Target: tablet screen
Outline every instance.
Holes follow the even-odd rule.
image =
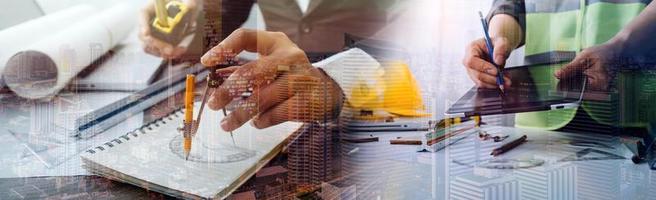
[[[487,89],[474,87],[449,108],[446,114],[463,115],[467,116],[478,115],[488,115],[549,110],[552,105],[557,104],[578,102],[581,92],[584,78],[583,75],[576,76],[566,80],[560,80],[555,78],[553,74],[563,64],[548,64],[546,65],[534,65],[508,68],[503,72],[511,78],[511,86],[505,89],[505,93],[501,93],[499,89]]]

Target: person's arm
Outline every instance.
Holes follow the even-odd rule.
[[[502,38],[507,41],[505,44],[495,45],[495,49],[494,62],[501,66],[505,66],[505,61],[512,51],[517,48],[524,44],[524,30],[515,17],[505,14],[499,14],[492,17],[489,23],[490,24],[489,31],[490,37],[494,40],[497,38]]]
[[[574,60],[555,72],[554,76],[560,79],[569,78],[578,75],[583,74],[587,76],[590,90],[606,90],[614,77],[616,71],[626,69],[631,70],[652,69],[656,68],[656,31],[656,3],[650,3],[643,11],[643,12],[632,21],[623,29],[607,42],[599,45],[588,48],[579,53]]]
[[[621,54],[625,57],[631,57],[635,58],[635,62],[642,63],[654,63],[656,59],[656,3],[650,3],[643,11],[643,12],[630,23],[609,42],[614,43],[618,43],[619,47],[622,51]]]
[[[235,108],[221,123],[221,127],[226,131],[233,131],[252,119],[253,126],[259,128],[267,128],[288,121],[311,122],[323,122],[333,120],[336,116],[327,113],[338,113],[343,103],[343,93],[339,85],[329,76],[321,70],[312,66],[305,53],[283,33],[279,32],[259,31],[244,29],[237,29],[224,40],[205,54],[201,59],[202,64],[206,66],[213,66],[226,62],[242,51],[256,52],[261,56],[257,59],[240,66],[236,66],[220,69],[220,73],[230,74],[223,84],[212,95],[208,103],[208,107],[215,110],[223,108],[234,102]],[[246,91],[252,92],[251,96],[242,96]]]
[[[502,35],[509,38],[511,46],[516,48],[524,44],[525,39],[523,36],[526,29],[526,12],[524,0],[495,0],[493,3],[492,8],[487,17],[487,20],[490,25],[490,30],[491,38],[498,34]]]
[[[466,67],[468,74],[478,87],[487,88],[497,88],[496,81],[497,70],[491,61],[504,68],[506,60],[512,51],[523,44],[524,30],[523,25],[525,14],[524,1],[510,0],[496,0],[493,5],[493,9],[488,16],[489,26],[489,31],[495,51],[492,59],[489,58],[487,49],[484,38],[480,38],[472,42],[467,48],[465,57],[462,64]],[[505,76],[505,81],[506,87],[510,87],[511,83],[509,78]],[[481,35],[483,35],[483,31],[481,26]]]

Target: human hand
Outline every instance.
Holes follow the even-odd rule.
[[[175,46],[152,36],[151,31],[151,26],[153,19],[155,16],[155,0],[150,0],[142,9],[140,15],[140,28],[139,39],[141,40],[144,51],[149,54],[167,59],[173,59],[177,58],[181,56],[187,51],[186,47],[179,46]],[[191,15],[188,19],[191,21],[188,23],[195,23],[195,20],[198,14],[196,9],[198,8],[196,0],[186,0],[185,3],[187,6]]]
[[[466,68],[469,76],[475,83],[478,88],[498,88],[497,81],[496,83],[498,70],[490,61],[487,46],[484,38],[481,38],[474,41],[467,47],[465,56],[463,60],[463,64]],[[494,46],[494,62],[502,69],[504,68],[506,60],[509,56],[512,48],[507,39],[503,37],[497,37],[492,39],[492,42]],[[510,78],[506,75],[504,75],[504,87],[508,88],[511,84]]]
[[[245,29],[238,29],[219,44],[206,53],[201,59],[202,64],[206,66],[213,66],[224,63],[242,51],[257,52],[260,56],[258,60],[252,61],[241,66],[233,66],[219,70],[221,74],[231,74],[225,81],[212,95],[208,104],[211,109],[216,110],[223,108],[232,102],[235,108],[221,123],[221,127],[226,131],[233,131],[252,118],[253,127],[260,128],[267,128],[288,121],[309,122],[331,120],[343,103],[343,94],[339,86],[321,70],[312,66],[304,52],[283,33],[277,32],[258,31]],[[253,93],[249,96],[243,96],[244,93]]]
[[[604,91],[608,89],[610,81],[612,78],[609,68],[620,63],[622,59],[619,53],[619,50],[614,43],[607,43],[600,45],[591,47],[584,50],[574,58],[575,59],[554,73],[555,77],[562,80],[572,78],[576,76],[585,75],[587,79],[587,88],[594,91]]]

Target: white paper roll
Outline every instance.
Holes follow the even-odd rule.
[[[3,73],[3,77],[7,86],[19,96],[32,99],[50,98],[66,86],[68,82],[87,66],[107,52],[127,36],[135,25],[137,9],[131,8],[129,4],[123,3],[97,14],[82,18],[64,30],[53,33],[15,54],[7,62],[6,67]],[[119,74],[113,74],[107,76],[119,76]]]
[[[0,31],[0,58],[0,74],[1,74],[9,58],[16,53],[28,47],[28,45],[34,43],[36,39],[41,39],[52,34],[54,31],[63,30],[69,26],[75,21],[92,15],[98,11],[96,8],[89,5],[78,5],[52,14],[37,18],[9,28]],[[0,77],[0,87],[4,86],[1,76]]]

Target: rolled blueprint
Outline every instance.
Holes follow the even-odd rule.
[[[63,30],[73,23],[69,23],[90,16],[98,11],[96,8],[89,5],[78,5],[55,13],[34,19],[11,27],[4,30],[0,31],[0,54],[0,74],[1,74],[7,62],[11,56],[27,47],[27,44],[32,44],[35,39],[40,39],[50,35],[56,30]],[[4,83],[0,75],[0,87],[4,87]]]
[[[55,95],[68,84],[70,80],[91,63],[105,54],[127,36],[135,25],[137,10],[129,6],[130,4],[123,3],[108,9],[100,13],[81,18],[70,22],[59,22],[61,23],[74,23],[63,30],[51,33],[16,53],[7,61],[3,74],[3,78],[8,87],[19,96],[31,99],[49,98]]]

